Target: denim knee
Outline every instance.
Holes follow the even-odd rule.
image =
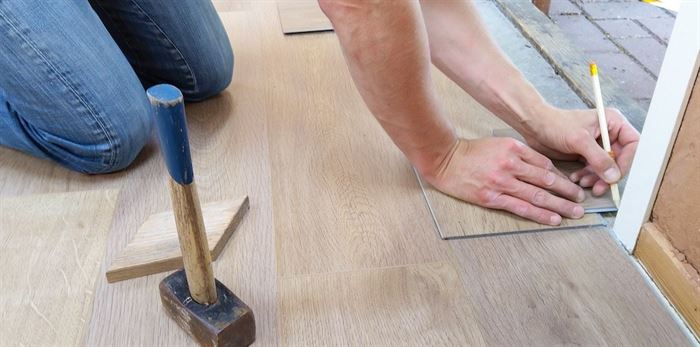
[[[131,107],[123,109],[123,112],[115,113],[108,115],[112,133],[109,142],[97,144],[98,149],[92,159],[88,161],[90,164],[83,167],[81,171],[91,174],[109,173],[121,170],[127,167],[132,163],[148,141],[150,137],[152,126],[152,121],[150,105],[141,103],[134,102]]]
[[[132,163],[148,141],[152,130],[152,120],[150,106],[147,101],[137,100],[124,100],[122,106],[115,109],[108,106],[98,112],[104,116],[100,127],[87,127],[84,134],[77,134],[73,136],[74,140],[64,140],[71,145],[67,146],[61,141],[52,141],[41,144],[50,157],[69,168],[87,174],[101,174],[115,172],[126,168]],[[60,151],[55,147],[61,147]]]
[[[234,68],[234,56],[231,46],[227,45],[222,47],[218,47],[216,52],[211,52],[201,56],[199,61],[190,66],[196,81],[193,89],[186,87],[182,89],[185,100],[195,102],[204,100],[214,96],[220,93],[228,87],[231,82]]]

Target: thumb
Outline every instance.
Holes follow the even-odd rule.
[[[585,137],[581,131],[582,135],[578,136],[574,144],[573,148],[579,155],[583,156],[591,169],[593,171],[607,183],[616,183],[621,177],[621,173],[613,158],[602,148],[588,132],[585,132]]]

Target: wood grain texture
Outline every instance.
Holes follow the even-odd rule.
[[[172,178],[168,180],[171,198],[183,263],[191,296],[199,304],[208,305],[217,302],[217,296],[211,257],[200,204],[195,182],[185,185],[177,183]]]
[[[696,335],[700,335],[700,277],[697,270],[689,264],[685,256],[675,248],[660,229],[653,223],[644,223],[634,253],[650,274],[655,282],[659,285],[666,296],[681,314]]]
[[[173,211],[152,214],[139,228],[137,232],[124,249],[112,262],[106,274],[107,281],[111,283],[177,269],[183,267],[182,256],[177,233]],[[207,238],[212,260],[216,260],[238,225],[249,208],[249,198],[245,197],[237,200],[227,200],[203,204],[202,211]]]
[[[282,36],[268,52],[278,59],[277,70],[265,71],[259,78],[272,80],[275,84],[289,87],[270,89],[274,109],[268,116],[275,230],[277,245],[278,276],[283,276],[351,270],[443,261],[446,247],[437,237],[409,163],[384,132],[364,104],[353,84],[335,35]]]
[[[317,0],[278,0],[277,3],[279,18],[283,33],[288,34],[310,32],[327,31],[334,30],[330,21],[321,10]]]
[[[688,346],[692,344],[666,312],[662,304],[632,265],[628,255],[610,236],[608,229],[595,228],[591,229],[563,230],[540,233],[514,234],[490,237],[448,241],[453,248],[459,274],[473,306],[474,317],[482,328],[485,344],[497,346],[544,346],[567,345],[592,346]]]
[[[235,76],[232,83],[222,94],[205,102],[187,105],[188,125],[194,169],[201,201],[218,201],[246,195],[250,196],[250,210],[214,264],[215,277],[251,308],[255,314],[258,343],[263,346],[277,345],[277,290],[272,213],[266,120],[274,102],[269,90],[277,87],[274,81],[260,78],[285,67],[267,49],[276,43],[274,36],[280,36],[275,3],[253,2],[240,2],[242,10],[225,12],[220,15],[236,53]],[[167,274],[159,274],[112,284],[102,281],[98,285],[94,310],[87,339],[87,345],[138,345],[143,346],[190,345],[194,342],[164,313],[157,289],[160,282]],[[133,236],[142,222],[151,214],[170,209],[166,173],[154,139],[143,154],[139,165],[129,169],[118,205],[118,217],[111,229],[106,264],[110,262]]]
[[[696,82],[691,94],[665,171],[654,204],[650,218],[669,239],[673,245],[687,257],[687,261],[696,269],[700,269],[700,215],[700,170],[700,141],[698,137],[700,132],[700,80],[696,78]]]
[[[585,199],[581,205],[583,206],[586,213],[592,213],[613,212],[618,210],[612,198],[610,190],[601,196],[593,196],[591,188],[585,188],[584,191],[585,195]],[[584,167],[583,163],[572,161],[560,161],[554,160],[554,166],[567,176],[583,168]],[[493,136],[498,137],[509,137],[514,138],[524,143],[526,143],[523,137],[510,127],[505,129],[493,129]]]
[[[192,154],[201,201],[218,201],[249,194],[251,209],[214,265],[216,277],[252,308],[255,315],[258,345],[271,347],[286,341],[312,341],[299,333],[326,338],[318,344],[333,345],[336,340],[363,341],[374,335],[386,341],[396,336],[392,331],[406,332],[413,338],[461,345],[465,342],[538,346],[566,333],[557,324],[561,306],[596,307],[565,324],[578,332],[612,316],[611,335],[600,334],[605,342],[667,339],[669,344],[684,345],[680,331],[658,303],[631,263],[621,255],[608,258],[607,253],[619,250],[610,236],[601,231],[598,239],[591,240],[583,230],[493,237],[444,242],[437,235],[409,165],[365,109],[347,73],[334,34],[287,36],[280,34],[276,3],[265,1],[236,2],[235,9],[221,14],[236,54],[236,72],[231,86],[219,96],[187,107]],[[108,238],[107,254],[101,272],[118,255],[150,214],[170,209],[165,171],[153,140],[129,171],[107,176],[83,176],[9,150],[0,149],[0,195],[18,195],[44,191],[65,191],[116,186],[122,187]],[[86,346],[166,346],[193,345],[193,341],[164,313],[156,287],[165,274],[156,275],[110,284],[99,275]],[[320,332],[315,315],[340,318],[354,329],[369,327],[365,333],[351,336],[339,330]],[[473,110],[465,106],[466,95],[437,84],[451,114],[462,115]],[[365,290],[375,307],[371,321],[350,313],[368,311],[368,303],[355,309],[349,299]],[[332,311],[308,303],[329,301],[337,282],[350,285]],[[583,301],[570,299],[571,291],[556,292],[567,278],[581,279]],[[547,302],[534,313],[520,306],[524,290],[534,303]],[[573,244],[565,248],[549,237],[562,234]],[[306,322],[284,322],[288,313],[277,312],[280,307]],[[482,136],[504,124],[496,123],[483,128]],[[341,327],[335,322],[323,322],[321,327]],[[291,324],[302,328],[301,332],[287,330]],[[446,307],[447,316],[431,310]],[[402,303],[413,304],[420,309],[412,311]],[[396,290],[385,291],[373,281]],[[452,249],[452,242],[468,249]],[[609,302],[616,314],[603,307]],[[401,317],[385,323],[382,318]]]
[[[457,272],[449,263],[430,263],[417,265],[302,276],[284,277],[280,283],[281,344],[293,346],[327,346],[331,340],[333,345],[352,346],[415,346],[444,345],[463,346],[484,344],[479,325],[475,323],[471,305],[465,294]]]
[[[504,13],[523,34],[526,38],[530,40],[557,72],[582,99],[590,107],[595,108],[594,94],[591,86],[588,59],[581,50],[573,45],[559,27],[529,1],[525,0],[495,0]],[[609,107],[615,107],[621,110],[635,128],[641,131],[646,115],[646,111],[620,87],[618,83],[606,75],[606,70],[612,67],[599,66],[601,87],[605,91],[604,98],[604,104]]]
[[[2,267],[0,278],[0,344],[10,346],[60,345],[73,346],[82,345],[92,310],[94,289],[104,251],[107,234],[114,212],[118,191],[106,190],[34,195],[6,198],[0,198],[0,263]]]
[[[423,189],[424,195],[440,234],[443,239],[447,239],[485,235],[492,235],[505,233],[561,229],[568,228],[605,225],[604,221],[598,214],[586,214],[583,218],[576,220],[564,218],[560,226],[553,227],[529,221],[507,212],[488,209],[458,200],[442,193],[427,183],[416,173],[419,181]],[[459,136],[469,139],[492,136],[494,129],[502,129],[507,127],[503,122],[485,109],[445,76],[435,69],[433,74],[437,88],[447,114]]]

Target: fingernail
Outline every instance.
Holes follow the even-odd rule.
[[[605,180],[609,183],[618,181],[620,177],[620,173],[618,169],[616,167],[612,167],[608,169],[603,173]]]
[[[545,184],[548,186],[550,186],[554,184],[556,177],[554,173],[552,172],[547,172],[545,176]]]
[[[585,200],[585,194],[583,190],[582,189],[578,191],[577,198],[577,202],[581,202]]]
[[[584,211],[583,207],[579,206],[577,206],[573,208],[572,214],[573,218],[579,218],[583,216],[584,212]]]
[[[554,215],[550,217],[550,224],[553,225],[558,225],[560,224],[562,220],[561,216],[557,215]]]

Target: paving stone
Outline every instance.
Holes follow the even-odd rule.
[[[637,1],[632,2],[608,2],[580,3],[586,13],[593,19],[620,18],[636,19],[645,18],[670,18],[670,16],[663,10],[655,6]]]
[[[621,89],[627,92],[630,97],[641,100],[651,98],[656,82],[655,78],[642,69],[640,66],[624,53],[592,53],[591,58],[596,61],[601,75],[607,76],[618,82]]]
[[[614,39],[633,56],[637,59],[657,77],[665,54],[666,47],[653,38],[627,38],[625,39]]]
[[[643,37],[651,37],[651,35],[638,24],[635,21],[627,19],[607,19],[603,20],[596,20],[595,23],[598,24],[609,37],[616,38]]]
[[[568,15],[581,14],[582,10],[577,6],[568,0],[551,0],[549,14],[551,16]]]
[[[571,16],[559,16],[553,19],[574,45],[581,49],[584,53],[599,52],[619,52],[619,49],[606,37],[604,33],[589,21],[586,17],[577,15]]]
[[[635,20],[658,36],[667,44],[669,39],[675,22],[675,18],[667,17],[660,18],[644,18]]]

